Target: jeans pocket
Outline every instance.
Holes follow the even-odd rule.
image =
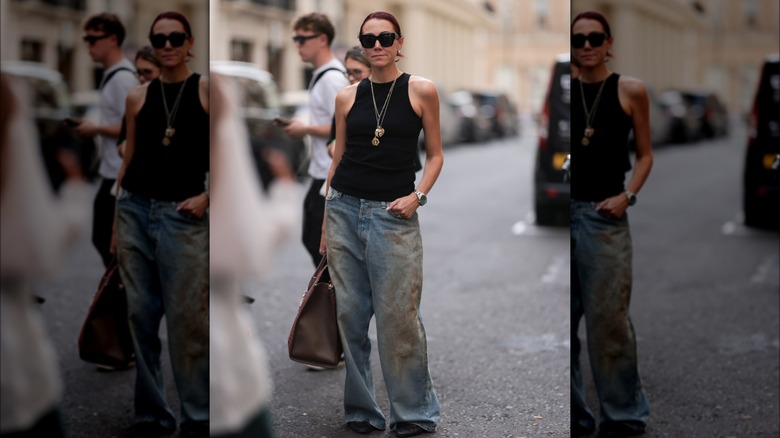
[[[341,197],[342,193],[336,190],[332,187],[329,187],[329,189],[326,197],[326,201],[333,201],[331,200],[337,199]]]

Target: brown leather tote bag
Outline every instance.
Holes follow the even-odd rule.
[[[326,368],[335,368],[339,364],[343,351],[337,323],[335,291],[327,273],[327,261],[324,255],[311,279],[300,304],[288,338],[288,347],[290,360],[309,365]]]

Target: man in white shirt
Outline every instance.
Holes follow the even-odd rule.
[[[125,100],[129,91],[140,84],[137,78],[133,63],[123,55],[121,47],[125,37],[125,29],[118,17],[110,13],[102,13],[89,18],[84,25],[85,36],[83,38],[89,49],[89,53],[93,61],[102,65],[105,69],[100,86],[100,124],[96,125],[86,120],[81,121],[74,129],[82,137],[100,136],[101,160],[98,172],[103,180],[94,202],[92,241],[106,267],[111,259],[110,248],[114,218],[115,202],[111,189],[115,183],[122,161],[118,151],[117,144],[125,111]]]
[[[296,119],[284,128],[287,134],[294,139],[309,135],[311,140],[311,160],[308,171],[312,181],[304,201],[302,240],[316,267],[322,257],[319,250],[325,204],[325,200],[320,191],[325,182],[331,163],[331,158],[327,151],[327,141],[329,137],[335,109],[335,99],[338,91],[349,84],[344,66],[333,54],[331,47],[335,34],[334,27],[326,15],[319,13],[311,13],[298,18],[293,27],[295,33],[293,40],[296,44],[302,61],[313,64],[314,70],[309,86],[310,96],[310,119],[309,124]]]

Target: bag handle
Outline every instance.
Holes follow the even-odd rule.
[[[323,255],[320,262],[317,267],[314,274],[311,279],[308,286],[307,290],[310,289],[314,285],[318,283],[323,274],[327,269],[327,256]]]

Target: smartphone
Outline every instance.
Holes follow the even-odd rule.
[[[291,120],[286,118],[280,117],[275,117],[272,122],[274,126],[283,127],[289,125],[291,122]]]
[[[68,117],[63,120],[63,124],[69,127],[75,127],[79,125],[81,121]]]

